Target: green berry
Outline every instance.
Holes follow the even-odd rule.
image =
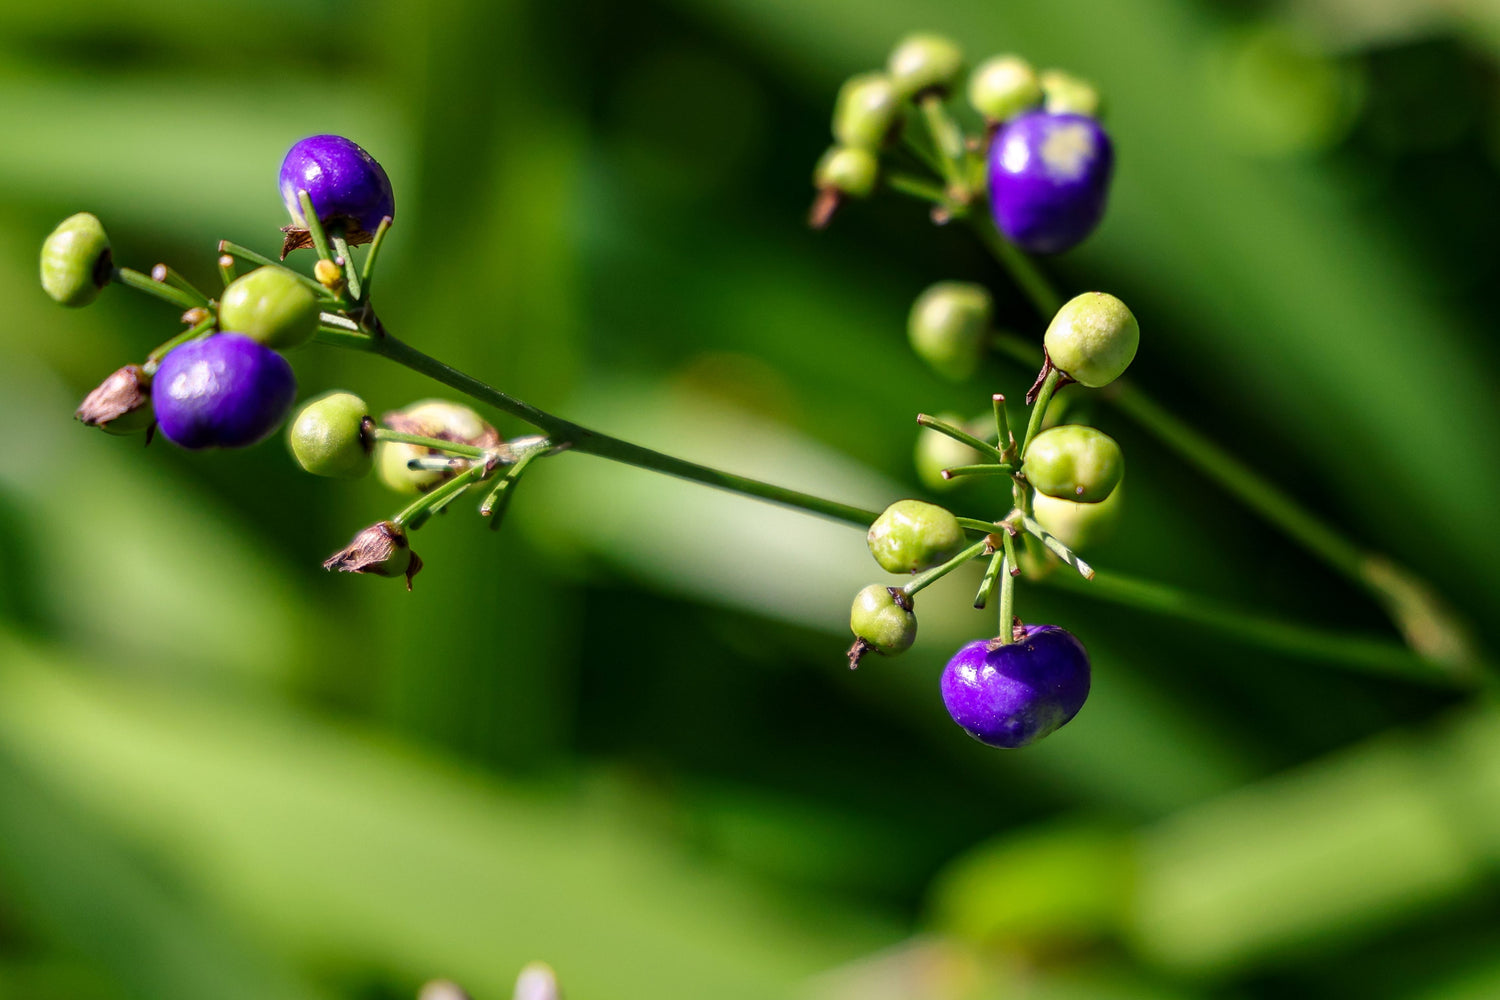
[[[500,435],[471,408],[444,400],[433,399],[419,402],[400,410],[385,414],[381,422],[392,430],[485,448],[496,448],[501,442]],[[391,442],[379,442],[375,456],[377,477],[389,488],[399,493],[420,493],[432,489],[453,475],[452,471],[409,469],[409,461],[440,454],[423,446]]]
[[[1124,472],[1124,460],[1119,446],[1112,438],[1092,426],[1071,423],[1044,431],[1031,440],[1025,455],[1022,468],[1024,476],[1035,489],[1049,496],[1081,503],[1097,503],[1106,499],[1122,479]]]
[[[872,583],[856,595],[851,609],[850,626],[854,636],[869,648],[884,655],[896,655],[910,648],[916,637],[917,621],[912,609],[911,599],[902,593],[900,589]]]
[[[1061,308],[1050,323],[1045,335],[1044,344],[1052,365],[1085,386],[1096,388],[1109,384],[1126,370],[1136,354],[1139,344],[1139,328],[1137,320],[1123,302],[1108,293],[1088,292],[1073,298]]]
[[[882,73],[868,73],[852,77],[841,87],[836,101],[832,127],[833,134],[837,141],[844,146],[875,150],[886,144],[900,119],[901,101],[889,77]]]
[[[289,430],[289,444],[296,461],[307,471],[321,477],[358,478],[367,474],[372,466],[373,440],[367,428],[371,426],[368,408],[363,400],[349,392],[329,392],[306,403],[294,419]]]
[[[219,308],[220,329],[242,333],[272,349],[283,350],[299,346],[311,339],[317,329],[320,309],[315,294],[292,273],[280,267],[264,266],[237,278],[224,289]]]
[[[871,553],[882,568],[892,573],[915,573],[937,566],[957,554],[966,542],[966,536],[956,517],[944,508],[919,500],[903,500],[890,505],[872,524],[868,533],[868,543]]]
[[[1102,100],[1098,89],[1088,81],[1060,70],[1053,69],[1040,73],[1039,81],[1043,95],[1043,104],[1046,112],[1060,114],[1078,114],[1098,118],[1101,112]]]
[[[985,460],[981,454],[967,445],[931,428],[923,427],[918,432],[915,448],[914,462],[919,480],[924,486],[935,491],[947,491],[965,481],[961,478],[945,479],[941,474],[943,470],[961,465],[977,464]],[[963,418],[953,413],[938,414],[938,419],[949,424],[962,427],[964,422]]]
[[[980,285],[960,282],[939,282],[926,289],[914,303],[908,322],[908,333],[914,351],[935,370],[946,377],[959,382],[972,376],[981,356],[990,327],[993,305],[990,293]]]
[[[112,256],[108,237],[97,217],[87,212],[75,214],[64,221],[45,239],[40,258],[40,272],[42,287],[51,298],[65,306],[80,307],[90,304],[112,277]]]
[[[1081,503],[1049,496],[1040,492],[1034,492],[1033,505],[1035,519],[1047,531],[1073,550],[1082,551],[1107,540],[1117,527],[1123,508],[1123,484],[1119,484],[1104,500],[1097,503]]]
[[[990,122],[1002,122],[1041,103],[1043,99],[1043,91],[1036,72],[1029,62],[1015,55],[1004,55],[990,58],[978,66],[969,76],[968,93],[970,104]]]
[[[916,98],[929,91],[945,94],[952,88],[963,68],[963,54],[957,44],[944,36],[923,33],[906,36],[890,54],[887,69],[898,94],[904,99]]]
[[[827,151],[817,165],[814,177],[815,187],[821,190],[831,190],[855,198],[867,198],[874,190],[879,175],[879,164],[876,155],[867,149],[848,146],[834,146]]]

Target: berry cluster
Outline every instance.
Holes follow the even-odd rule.
[[[321,134],[295,143],[282,163],[278,184],[289,215],[279,262],[225,240],[218,247],[223,289],[212,298],[164,264],[147,274],[116,266],[104,228],[93,215],[74,215],[46,239],[41,256],[42,285],[62,305],[85,306],[111,281],[148,293],[180,309],[184,331],[109,376],[78,408],[79,420],[117,434],[154,430],[184,449],[243,448],[265,439],[288,419],[298,386],[284,354],[314,341],[383,355],[532,425],[543,433],[506,440],[473,408],[438,398],[375,416],[361,397],[340,389],[306,400],[290,422],[287,444],[298,465],[316,476],[375,477],[411,501],[396,514],[364,529],[323,564],[330,569],[411,580],[422,566],[408,535],[472,488],[489,484],[479,511],[497,525],[522,473],[536,460],[573,449],[866,526],[869,549],[883,570],[908,577],[900,587],[873,583],[859,592],[851,612],[851,667],[868,654],[897,655],[916,638],[915,597],[927,586],[975,558],[989,561],[974,606],[999,598],[999,634],[967,644],[947,665],[940,688],[949,712],[962,728],[990,746],[1021,747],[1055,730],[1076,715],[1089,689],[1090,665],[1081,643],[1055,625],[1025,625],[1014,614],[1014,579],[1067,565],[1089,578],[1093,572],[1072,550],[1101,533],[1116,514],[1124,461],[1114,440],[1083,422],[1048,425],[1048,409],[1057,389],[1070,382],[1097,389],[1116,379],[1132,361],[1140,337],[1134,316],[1114,296],[1087,292],[1057,309],[1044,336],[1046,362],[1027,397],[1032,413],[1020,440],[1010,432],[1003,396],[992,396],[993,427],[919,415],[918,468],[934,487],[968,476],[999,476],[1011,486],[1012,509],[997,521],[962,518],[925,500],[900,500],[878,514],[664,455],[558,418],[423,354],[388,334],[369,298],[377,256],[394,218],[393,186],[379,163],[348,138]],[[958,47],[944,38],[918,34],[897,45],[886,71],[850,79],[839,94],[832,128],[838,142],[818,166],[814,224],[825,225],[844,198],[870,195],[881,176],[895,189],[932,201],[935,221],[968,220],[1005,253],[1058,252],[1083,240],[1101,218],[1113,160],[1109,139],[1097,121],[1098,96],[1089,85],[1054,70],[1039,74],[1014,55],[989,59],[970,75],[967,92],[983,128],[972,138],[949,116],[945,103],[964,66]],[[948,378],[970,378],[992,340],[990,295],[977,285],[943,281],[924,292],[910,312],[909,331],[915,353]],[[938,173],[941,185],[880,166],[880,157],[904,155]],[[285,266],[287,255],[310,248],[317,256],[310,276]],[[352,247],[369,245],[358,267]],[[238,275],[239,260],[257,267]]]
[[[967,644],[949,661],[941,680],[942,699],[955,722],[978,740],[996,747],[1019,747],[1040,739],[1072,719],[1090,690],[1090,663],[1082,644],[1060,627],[1023,624],[1013,613],[1013,579],[1021,573],[1044,574],[1060,561],[1091,577],[1092,571],[1072,550],[1099,538],[1117,516],[1124,458],[1114,439],[1086,423],[1047,424],[1048,408],[1057,389],[1069,382],[1096,389],[1114,381],[1132,361],[1139,343],[1138,323],[1124,304],[1110,294],[1084,293],[1055,313],[1044,337],[1046,361],[1026,401],[1034,407],[1020,442],[1010,432],[1002,395],[992,397],[993,429],[969,424],[957,415],[918,418],[917,470],[929,487],[943,488],[965,476],[1001,475],[1011,480],[1013,508],[998,522],[970,521],[922,500],[903,500],[887,508],[869,529],[869,549],[883,570],[912,576],[903,586],[868,585],[856,596],[851,612],[851,667],[871,652],[892,656],[909,649],[916,637],[915,595],[934,581],[977,557],[990,560],[974,605],[980,609],[999,591],[999,635]],[[886,71],[852,77],[839,92],[831,126],[836,143],[817,166],[812,224],[822,228],[845,198],[868,197],[881,179],[893,190],[929,200],[937,223],[963,218],[987,230],[1007,252],[1059,253],[1085,240],[1102,219],[1113,165],[1112,142],[1097,118],[1100,98],[1090,85],[1057,70],[1038,73],[1017,55],[1000,55],[982,62],[969,76],[966,92],[983,127],[971,137],[949,113],[946,100],[958,86],[965,62],[955,42],[925,33],[906,38],[892,51]],[[960,382],[975,374],[992,335],[992,298],[981,285],[940,281],[915,300],[908,326],[912,349],[939,374]],[[912,175],[911,167],[932,169],[934,180]]]

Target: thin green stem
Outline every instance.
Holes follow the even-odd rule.
[[[967,217],[978,236],[1033,304],[1039,315],[1049,321],[1063,305],[1062,298],[1045,275],[1030,257],[1003,237],[996,228],[989,212],[974,212]]]
[[[969,189],[965,166],[966,153],[962,131],[947,113],[941,95],[930,91],[918,100],[920,110],[938,156],[941,173],[951,192],[961,200],[967,201]]]
[[[311,240],[318,255],[321,259],[332,260],[333,255],[325,232],[321,222],[313,206],[309,192],[301,189],[298,194],[300,204]]]
[[[1005,530],[1001,524],[972,518],[958,517],[957,519],[961,527],[968,531],[977,532],[987,535]]]
[[[913,596],[934,582],[952,572],[969,561],[983,554],[988,550],[989,544],[987,539],[982,539],[965,548],[946,562],[918,574],[900,588],[907,597]]]
[[[1005,397],[1001,394],[993,394],[992,399],[995,424],[997,432],[998,451],[1002,460],[1008,460],[1011,456],[1016,443],[1011,433],[1005,403]]]
[[[480,458],[486,455],[485,450],[475,446],[441,439],[395,431],[387,428],[375,427],[371,435],[376,442],[402,443],[424,447],[470,458]]]
[[[497,530],[501,523],[514,494],[516,485],[531,462],[547,451],[547,446],[525,451],[500,478],[478,509],[482,517],[490,518],[490,526],[492,530]]]
[[[948,194],[943,188],[924,179],[896,171],[888,171],[883,176],[885,182],[891,189],[903,194],[939,205],[954,213],[960,207],[953,204]]]
[[[919,414],[916,419],[918,424],[943,434],[983,454],[989,455],[1002,462],[1005,460],[1005,456],[1000,449],[958,427],[926,414]],[[1001,440],[1002,446],[1005,440],[1002,436]]]
[[[1041,428],[1044,421],[1047,408],[1061,381],[1062,373],[1056,369],[1051,369],[1047,373],[1034,401],[1023,440],[1020,447],[1020,457],[1024,459],[1029,445]]]
[[[375,232],[368,248],[360,277],[364,300],[368,300],[370,293],[370,288],[375,271],[376,261],[393,221],[389,215],[382,219]]]
[[[350,331],[340,327],[320,324],[314,338],[316,343],[368,352],[374,349],[375,339],[368,334]]]
[[[222,284],[226,287],[235,280],[237,276],[236,272],[235,259],[231,254],[221,252],[217,260],[217,264]]]
[[[977,610],[982,610],[986,605],[990,596],[994,591],[996,583],[1005,561],[1005,556],[1003,552],[997,552],[992,555],[974,600],[973,607]]]
[[[343,267],[346,284],[351,302],[359,302],[363,300],[362,289],[359,272],[355,265],[350,249],[344,236],[339,229],[336,228],[328,234],[335,255],[334,262]]]
[[[1092,580],[1096,574],[1092,567],[1078,556],[1060,540],[1046,531],[1033,517],[1023,514],[1021,518],[1021,526],[1026,533],[1037,539],[1050,551],[1066,564],[1073,568],[1086,580]]]
[[[391,519],[397,526],[408,526],[413,530],[420,527],[430,513],[444,506],[485,474],[485,467],[483,463],[477,463],[426,494],[419,497]]]
[[[1006,476],[1013,475],[1015,471],[1014,467],[1003,463],[979,463],[946,468],[941,471],[942,478],[946,480],[968,476]]]
[[[326,299],[330,297],[327,289],[313,279],[281,263],[243,246],[227,240],[221,240],[218,245],[219,253],[228,254],[258,265],[274,267],[287,272],[316,293],[320,299]]]
[[[1389,641],[1356,634],[1316,628],[1277,619],[1178,588],[1105,571],[1086,584],[1067,574],[1054,574],[1043,579],[1043,583],[1121,605],[1203,626],[1238,638],[1255,647],[1291,657],[1315,661],[1352,670],[1388,675],[1444,686],[1463,686],[1465,682],[1410,649]]]
[[[210,316],[166,341],[150,352],[146,359],[144,367],[148,374],[154,374],[161,360],[172,350],[182,344],[202,336],[212,330],[217,322],[216,317]]]
[[[163,263],[159,263],[152,268],[151,277],[153,281],[169,285],[183,292],[194,299],[195,305],[200,306],[208,306],[211,300],[209,296],[204,293],[173,268]]]
[[[130,268],[115,268],[112,272],[112,280],[148,294],[184,310],[200,307],[203,303],[199,298],[169,284],[155,280],[150,276]]]
[[[1000,580],[1000,594],[998,614],[998,638],[1002,645],[1013,644],[1015,640],[1013,624],[1014,618],[1014,602],[1015,578],[1008,570],[1008,565],[1003,565]],[[1002,563],[1008,564],[1011,557],[1010,553],[1006,552],[1002,554]]]

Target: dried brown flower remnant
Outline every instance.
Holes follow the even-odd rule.
[[[408,590],[412,590],[412,578],[422,569],[422,560],[410,547],[406,534],[399,525],[391,521],[382,521],[363,530],[355,536],[349,545],[323,562],[324,569],[353,573],[367,573],[387,577],[405,576]]]
[[[114,434],[128,434],[148,427],[154,418],[150,396],[150,377],[137,365],[131,364],[118,369],[87,395],[75,412],[76,418],[86,425],[95,426]]]

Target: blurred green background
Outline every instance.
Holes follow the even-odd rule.
[[[499,536],[458,506],[415,538],[427,566],[411,595],[394,582],[324,575],[319,560],[400,503],[371,482],[312,481],[274,440],[242,454],[196,454],[83,431],[70,413],[87,388],[175,331],[171,310],[114,288],[86,312],[58,310],[36,287],[36,250],[53,224],[78,209],[102,216],[123,264],[171,263],[208,288],[219,237],[272,251],[282,220],[274,173],[287,146],[314,131],[350,134],[384,161],[398,190],[398,224],[382,258],[381,315],[398,335],[539,405],[646,444],[870,507],[920,492],[910,465],[916,411],[981,413],[995,390],[1018,397],[1032,374],[1000,361],[964,386],[925,373],[904,343],[909,301],[937,278],[986,282],[1008,327],[1039,336],[1042,322],[965,231],[932,228],[917,203],[883,197],[810,234],[802,221],[836,86],[918,27],[951,32],[973,58],[1009,50],[1095,78],[1105,92],[1119,159],[1112,209],[1097,237],[1048,267],[1065,289],[1109,289],[1131,302],[1146,331],[1132,377],[1363,542],[1411,564],[1497,642],[1500,467],[1493,292],[1500,255],[1500,14],[1482,0],[1018,0],[1012,3],[816,0],[190,4],[177,0],[60,0],[0,10],[0,427],[0,998],[403,998],[437,975],[498,999],[526,960],[550,960],[573,998],[1480,998],[1500,996],[1500,710],[1481,698],[1352,673],[1052,589],[1023,588],[1020,614],[1066,625],[1092,650],[1096,690],[1077,721],[1035,749],[990,752],[950,725],[935,687],[945,657],[993,622],[966,609],[973,579],[949,580],[924,599],[921,640],[906,658],[844,669],[848,600],[877,575],[857,531],[579,455],[548,462],[529,475]],[[1377,607],[1107,410],[1132,467],[1125,528],[1093,561],[1321,627],[1391,634]],[[377,360],[313,345],[294,356],[303,396],[344,386],[384,411],[434,393],[431,384]],[[1003,498],[986,483],[952,495],[964,513],[1003,513]]]

